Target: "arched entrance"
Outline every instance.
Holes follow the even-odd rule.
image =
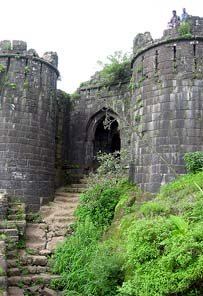
[[[119,127],[119,121],[118,116],[115,112],[110,109],[103,108],[92,116],[89,121],[87,126],[86,141],[86,167],[93,170],[97,163],[96,158],[97,154],[99,151],[107,153],[112,153],[116,151],[120,151],[121,147],[121,143]]]
[[[116,151],[120,151],[120,144],[121,146],[120,139],[120,133],[118,129],[118,123],[114,118],[110,117],[110,121],[113,122],[108,125],[110,126],[105,127],[105,115],[98,124],[95,131],[94,140],[94,156],[96,156],[98,152],[112,153]]]

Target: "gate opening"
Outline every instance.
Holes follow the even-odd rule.
[[[103,153],[112,153],[116,151],[120,151],[121,147],[120,133],[118,127],[118,122],[112,117],[110,117],[110,123],[108,127],[107,128],[104,124],[105,116],[104,116],[96,127],[94,141],[94,157],[96,157],[96,156],[99,151]]]

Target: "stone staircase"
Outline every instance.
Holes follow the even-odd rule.
[[[56,292],[49,288],[50,279],[58,278],[58,276],[51,274],[49,269],[48,260],[51,255],[58,244],[64,240],[65,236],[69,235],[72,231],[71,226],[74,222],[74,212],[77,206],[80,193],[86,188],[86,180],[84,177],[80,183],[58,189],[56,192],[54,201],[42,206],[38,214],[27,214],[27,223],[25,223],[24,205],[16,204],[12,206],[9,203],[7,219],[11,228],[7,228],[7,234],[9,238],[9,244],[7,244],[5,240],[7,259],[4,264],[8,265],[5,267],[6,273],[4,277],[5,282],[2,286],[5,292],[2,295],[0,289],[0,296],[17,296],[30,295],[34,296],[41,295],[53,296],[60,295],[59,292]],[[1,257],[1,252],[5,247],[0,245],[0,255]],[[17,224],[13,222],[18,218]],[[0,280],[0,286],[1,288],[1,278]],[[1,261],[0,262],[0,266],[2,266]]]
[[[0,295],[7,296],[7,289],[9,282],[9,268],[8,263],[10,256],[15,258],[18,254],[18,249],[24,240],[25,229],[26,225],[25,205],[17,200],[11,200],[5,193],[0,196],[0,209],[2,209],[2,200],[4,204],[3,208],[5,209],[3,217],[1,214],[0,231],[0,239],[1,237],[0,244],[1,254],[0,265],[2,273],[0,277]]]

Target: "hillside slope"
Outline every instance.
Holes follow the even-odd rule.
[[[159,193],[155,196],[142,192],[126,181],[112,182],[110,180],[94,187],[82,195],[80,205],[77,211],[77,221],[74,235],[67,239],[56,252],[52,260],[53,272],[58,273],[63,277],[53,283],[54,287],[63,290],[65,295],[102,296],[106,295],[133,296],[154,296],[169,295],[186,296],[203,295],[203,189],[203,172],[197,174],[184,176],[162,187]]]

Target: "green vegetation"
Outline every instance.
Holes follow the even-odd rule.
[[[0,276],[4,276],[6,274],[5,270],[1,267],[0,268]]]
[[[192,37],[190,25],[190,23],[186,21],[182,22],[181,22],[178,28],[178,31],[181,37],[187,38]]]
[[[108,62],[106,63],[99,61],[98,62],[99,65],[102,66],[102,70],[100,72],[100,79],[102,84],[105,85],[110,85],[116,83],[118,83],[124,80],[130,80],[131,72],[130,61],[130,57],[128,54],[124,54],[123,55],[121,51],[116,51],[114,54],[107,57]]]
[[[6,72],[5,71],[6,69],[4,65],[2,64],[0,64],[0,73]]]
[[[156,196],[142,192],[115,173],[115,167],[111,170],[112,162],[106,155],[108,161],[104,161],[101,163],[100,177],[96,179],[96,183],[91,182],[92,187],[81,195],[81,201],[76,213],[77,220],[74,229],[74,233],[58,248],[51,261],[53,272],[61,275],[61,279],[52,283],[54,287],[64,291],[64,295],[103,296],[189,296],[198,296],[203,295],[203,234],[202,230],[203,224],[203,172],[185,175],[162,187],[160,191]],[[108,173],[112,171],[112,178]],[[108,175],[105,180],[104,174]]]
[[[80,98],[80,94],[77,92],[75,92],[71,94],[70,97],[71,100],[76,100]]]
[[[189,152],[184,155],[184,162],[185,160],[186,168],[188,173],[195,173],[203,170],[203,152],[201,151],[197,151],[195,152]]]
[[[27,81],[26,80],[23,84],[23,88],[26,89],[30,88],[29,87],[29,82]]]
[[[36,213],[32,213],[26,214],[26,221],[28,222],[41,223],[43,219],[42,218],[41,214],[38,212]]]
[[[24,73],[27,74],[31,71],[30,70],[29,66],[25,66],[24,69]]]
[[[4,41],[2,44],[2,49],[6,51],[8,50],[9,52],[11,49],[11,42],[9,41]]]

